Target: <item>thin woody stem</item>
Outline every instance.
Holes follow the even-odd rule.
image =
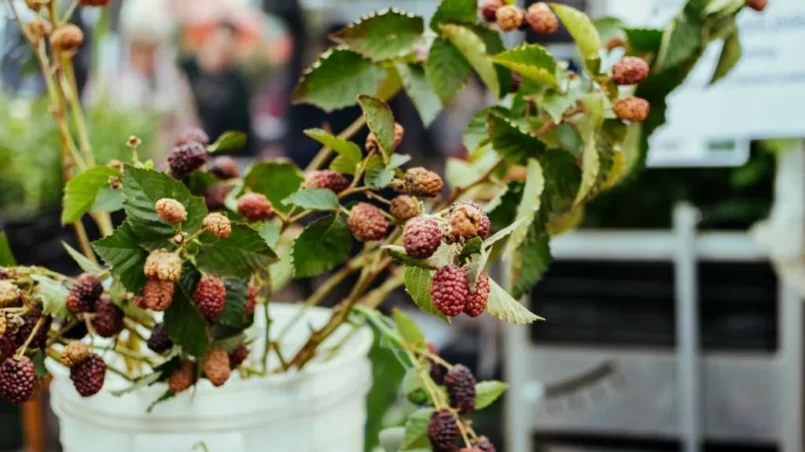
[[[40,316],[33,328],[31,332],[21,347],[19,348],[14,356],[14,360],[20,360],[24,355],[28,347],[41,328],[45,320],[46,316]]]

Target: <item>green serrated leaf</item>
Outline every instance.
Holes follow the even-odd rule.
[[[420,39],[424,31],[424,21],[422,17],[394,9],[387,9],[367,16],[337,32],[330,35],[331,40],[348,46],[353,50],[375,60],[384,60],[404,56]]]
[[[444,105],[448,105],[462,89],[472,74],[472,66],[450,40],[440,38],[435,40],[431,47],[425,67],[425,74],[434,91]]]
[[[513,298],[519,299],[533,289],[534,285],[539,281],[548,269],[551,261],[550,246],[550,237],[545,231],[545,224],[534,224],[529,230],[526,238],[518,250],[519,262],[516,269],[516,273],[512,272],[514,281],[512,292]]]
[[[409,294],[414,302],[423,312],[446,319],[446,318],[435,306],[430,294],[432,279],[431,270],[413,266],[406,266],[404,276],[404,281],[406,290]]]
[[[433,122],[442,110],[442,105],[439,98],[434,91],[427,79],[424,67],[421,65],[397,63],[396,67],[402,81],[403,86],[406,92],[417,109],[421,120],[424,126],[427,127]]]
[[[472,255],[481,253],[483,249],[483,240],[479,237],[474,237],[474,238],[466,242],[461,251],[459,257],[462,258],[467,258],[472,256]]]
[[[351,236],[348,229],[346,221],[341,215],[331,215],[316,220],[309,224],[296,240],[293,247],[293,259],[296,278],[312,277],[331,270],[343,262],[349,255],[352,244]]]
[[[343,156],[339,155],[332,160],[330,164],[329,169],[336,172],[348,175],[352,175],[356,173],[358,162],[348,159]]]
[[[309,103],[317,106],[328,112],[354,105],[356,98],[362,94],[375,94],[386,79],[387,71],[359,53],[343,48],[335,48],[327,51],[304,73],[292,95],[292,99],[295,104],[302,103]]]
[[[366,184],[372,187],[383,188],[389,185],[389,183],[395,178],[395,173],[393,169],[389,169],[380,156],[374,155],[367,159],[366,165],[365,180]]]
[[[429,423],[434,411],[432,408],[425,408],[417,411],[410,415],[405,425],[405,437],[403,441],[403,450],[410,450],[418,448],[429,448],[431,447],[427,432]]]
[[[661,46],[663,34],[663,29],[645,28],[633,28],[627,27],[623,29],[628,41],[629,55],[636,55],[648,53],[657,53]]]
[[[322,129],[308,129],[304,131],[307,136],[317,141],[335,152],[345,159],[354,163],[355,165],[362,160],[362,156],[361,151],[358,145],[350,141],[337,136],[335,136]]]
[[[662,70],[667,70],[675,67],[685,62],[698,53],[703,48],[702,33],[702,22],[700,18],[695,15],[687,14],[681,14],[675,18],[664,31],[662,41],[656,63],[656,67]]]
[[[405,314],[402,310],[395,308],[393,311],[393,316],[397,330],[403,340],[406,344],[406,349],[425,350],[427,347],[427,342],[424,334],[414,320]]]
[[[435,267],[423,260],[414,259],[408,256],[404,247],[397,245],[385,245],[381,248],[390,255],[395,261],[405,265],[419,267],[425,269],[435,269]]]
[[[120,171],[116,169],[109,167],[98,166],[87,170],[77,175],[68,182],[64,189],[63,208],[61,218],[61,222],[65,225],[80,220],[82,216],[89,212],[102,188],[108,185],[110,177],[121,177]]]
[[[494,281],[490,278],[490,283],[491,289],[488,301],[487,312],[491,315],[508,323],[517,324],[529,324],[539,320],[545,320],[532,313],[524,306],[517,301]]]
[[[1,231],[0,234],[0,266],[7,267],[12,267],[17,265],[16,260],[11,249],[9,244],[7,235],[5,231]]]
[[[442,0],[430,22],[430,26],[432,30],[439,32],[439,28],[442,23],[451,23],[474,24],[477,17],[477,0]]]
[[[70,290],[61,283],[42,275],[32,275],[31,278],[38,283],[34,294],[36,298],[42,302],[43,306],[43,312],[53,316],[63,318],[70,314],[66,307],[66,299]]]
[[[379,146],[384,156],[384,161],[387,161],[388,156],[395,150],[395,123],[393,115],[388,105],[384,102],[371,96],[365,95],[358,96],[358,103],[362,110],[369,128],[376,138]]]
[[[545,48],[538,44],[522,44],[522,45],[498,54],[493,57],[493,61],[497,64],[519,73],[524,77],[539,83],[551,86],[558,86],[556,75],[557,69],[556,61],[554,59]]]
[[[506,383],[499,381],[482,381],[475,385],[476,396],[475,409],[478,410],[485,408],[493,403],[508,389],[509,385]]]
[[[94,203],[89,210],[91,212],[115,212],[123,209],[123,204],[124,200],[123,191],[118,189],[114,189],[109,186],[104,186],[99,191]]]
[[[736,13],[747,4],[745,0],[713,0],[703,9],[703,14],[708,16],[713,15],[718,16],[731,15]]]
[[[139,241],[132,228],[129,220],[124,223],[110,236],[92,243],[92,247],[95,251],[111,269],[112,274],[116,276],[131,293],[139,293],[145,285],[146,279],[143,269],[149,253],[139,245]]]
[[[233,224],[231,234],[227,239],[221,240],[217,239],[206,231],[200,238],[202,244],[199,248],[195,263],[204,271],[222,278],[228,277],[245,279],[255,272],[267,270],[268,266],[277,261],[277,256],[257,231],[248,226],[240,224]]]
[[[485,42],[469,28],[463,26],[450,24],[441,24],[442,34],[450,40],[453,44],[464,56],[469,63],[492,93],[497,97],[500,90],[500,85],[495,67],[488,55]]]
[[[487,126],[492,145],[496,152],[507,159],[511,164],[523,164],[530,158],[541,156],[546,150],[546,145],[523,130],[512,121],[494,114],[490,114],[487,118]]]
[[[165,330],[176,345],[180,346],[184,352],[196,357],[205,357],[209,351],[210,339],[206,321],[192,299],[192,295],[201,276],[198,270],[189,263],[184,264],[180,282],[175,289],[171,306],[165,311],[164,320]]]
[[[458,188],[466,187],[478,179],[482,174],[482,169],[481,169],[464,159],[453,157],[448,157],[445,172],[445,180],[451,187]]]
[[[212,144],[208,146],[207,151],[210,153],[236,151],[242,149],[246,144],[248,140],[247,134],[239,131],[227,131],[220,135],[218,139]]]
[[[240,333],[229,337],[214,340],[212,344],[212,348],[226,351],[228,354],[234,351],[241,345],[247,343],[248,339],[247,335],[244,333]]]
[[[462,143],[463,143],[469,153],[473,153],[484,144],[488,139],[488,134],[486,124],[486,120],[489,113],[489,109],[484,109],[475,114],[470,121],[463,135]]]
[[[291,206],[282,204],[282,201],[292,194],[298,191],[304,179],[297,167],[292,162],[286,161],[272,161],[259,163],[253,166],[244,178],[244,188],[247,188],[254,192],[260,193],[266,196],[272,204],[275,209],[284,212],[290,211]]]
[[[278,222],[266,222],[258,225],[256,228],[259,234],[265,241],[268,246],[272,248],[279,242],[281,235],[282,229],[282,225]]]
[[[103,269],[99,266],[92,262],[88,259],[82,254],[73,248],[65,242],[62,242],[62,245],[68,253],[84,272],[91,273],[97,275],[101,273]]]
[[[510,253],[515,253],[525,239],[529,229],[534,220],[536,213],[540,208],[541,197],[545,186],[545,178],[542,167],[536,159],[529,159],[527,167],[527,177],[520,203],[517,210],[516,218],[520,219],[524,219],[512,232],[508,244],[508,249]]]
[[[238,329],[244,329],[250,326],[252,322],[252,316],[246,316],[247,292],[247,284],[246,280],[226,279],[224,281],[226,288],[226,299],[223,312],[215,321],[217,324],[229,326]]]
[[[574,205],[578,205],[584,201],[591,192],[597,182],[601,164],[594,136],[586,137],[582,159],[582,178],[579,190],[574,201]]]
[[[596,64],[600,64],[600,58],[601,40],[597,29],[591,20],[585,13],[567,5],[552,3],[551,7],[568,30],[579,48],[585,61],[585,64],[590,72],[597,73]]]
[[[150,249],[166,248],[177,230],[175,226],[162,220],[156,212],[155,205],[158,200],[165,198],[171,198],[176,200],[184,206],[187,212],[187,218],[182,224],[182,230],[190,234],[194,233],[200,229],[204,218],[207,214],[206,204],[203,198],[193,196],[184,184],[164,173],[152,170],[146,170],[127,165],[124,172],[123,181],[124,204],[132,231],[136,234],[141,245]]]
[[[736,66],[742,55],[742,48],[737,27],[734,33],[725,38],[723,46],[717,66],[711,79],[710,84],[714,84],[726,76]]]
[[[286,205],[294,205],[303,209],[307,209],[324,211],[331,210],[337,210],[339,206],[338,198],[332,190],[326,189],[305,189],[296,192],[281,202]]]
[[[529,219],[525,218],[519,218],[511,224],[503,229],[500,230],[492,236],[488,238],[484,241],[484,246],[487,250],[498,241],[502,240],[510,235],[513,231],[519,227]]]

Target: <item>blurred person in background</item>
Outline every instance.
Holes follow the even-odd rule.
[[[173,43],[174,22],[171,16],[165,14],[157,7],[161,0],[138,0],[125,2],[121,16],[121,29],[124,53],[119,71],[108,76],[101,75],[91,84],[88,95],[90,102],[106,101],[122,110],[147,108],[161,115],[158,139],[161,149],[169,150],[177,136],[185,129],[197,123],[189,85],[176,62],[176,52]]]
[[[235,57],[237,50],[238,27],[233,23],[224,20],[218,22],[201,44],[194,58],[189,58],[182,61],[181,65],[191,85],[196,107],[201,125],[212,141],[216,140],[222,133],[229,131],[238,131],[246,133],[248,138],[247,145],[235,154],[244,157],[256,156],[257,150],[256,138],[253,131],[250,104],[250,89],[245,75],[236,65]]]

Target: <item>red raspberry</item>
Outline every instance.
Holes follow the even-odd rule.
[[[313,171],[306,176],[304,184],[304,188],[311,189],[328,189],[337,194],[340,193],[348,188],[351,182],[347,177],[337,172],[330,170],[322,170],[318,171]]]
[[[404,222],[419,215],[421,211],[421,207],[418,201],[413,197],[406,195],[400,195],[393,199],[390,206],[390,213],[401,222]]]
[[[274,212],[272,203],[264,195],[257,193],[247,193],[238,199],[237,206],[238,213],[250,222],[255,222],[267,220],[272,217]]]
[[[466,304],[470,296],[465,270],[453,265],[449,265],[439,269],[434,275],[430,292],[435,305],[438,310],[445,315],[453,318],[463,312]]]
[[[99,278],[93,274],[87,273],[82,273],[73,283],[66,301],[66,306],[68,310],[74,313],[88,313],[94,310],[96,302],[103,292],[103,287]]]
[[[768,3],[768,0],[746,0],[746,6],[756,11],[761,12],[765,9]]]
[[[490,286],[489,277],[486,271],[481,270],[476,279],[475,291],[471,293],[464,308],[464,313],[471,317],[478,317],[486,310],[488,299],[490,292]]]
[[[155,325],[147,342],[147,345],[149,349],[158,354],[164,353],[173,348],[173,342],[166,331],[163,322]]]
[[[540,34],[551,34],[556,32],[559,27],[558,19],[549,6],[543,2],[539,2],[531,5],[528,9],[526,15],[526,21],[533,31]]]
[[[196,128],[192,128],[184,131],[177,139],[175,145],[180,146],[185,145],[191,143],[198,143],[204,145],[208,145],[210,141],[209,137],[203,130]]]
[[[18,405],[30,401],[33,397],[37,388],[37,381],[34,364],[31,359],[24,357],[18,361],[13,358],[9,357],[0,366],[0,395],[11,403]]]
[[[169,377],[167,381],[169,389],[172,393],[177,394],[184,392],[194,384],[196,380],[196,375],[195,364],[193,361],[185,359],[181,363],[179,368],[175,369]]]
[[[394,148],[396,149],[401,143],[404,137],[404,129],[402,125],[398,123],[395,123],[394,138]],[[378,144],[377,139],[374,133],[370,132],[367,138],[365,145],[366,149],[370,151],[378,149]]]
[[[189,142],[182,145],[177,145],[171,152],[168,157],[168,161],[172,176],[178,179],[183,179],[196,170],[207,164],[207,153],[204,145],[197,142]]]
[[[617,99],[613,104],[613,110],[615,114],[619,119],[634,122],[643,122],[647,117],[650,110],[650,104],[644,99],[633,96],[626,97]]]
[[[10,357],[14,355],[18,348],[16,337],[16,334],[11,334],[11,332],[7,332],[9,333],[2,336],[0,336],[0,355],[6,357]]]
[[[447,374],[444,379],[444,384],[447,390],[450,400],[450,405],[458,410],[459,414],[465,415],[470,414],[474,411],[476,395],[475,387],[476,381],[471,371],[465,366],[458,364],[453,367]]]
[[[232,187],[221,183],[209,187],[205,192],[205,202],[209,211],[218,211],[226,209],[225,202],[226,198],[232,189]]]
[[[442,238],[441,230],[438,222],[434,219],[426,217],[418,217],[410,220],[405,226],[403,235],[404,245],[407,255],[415,259],[426,259],[432,256],[441,244]]]
[[[214,386],[218,387],[224,385],[229,378],[231,373],[230,360],[228,353],[222,350],[212,350],[208,356],[204,364],[204,371],[206,376]]]
[[[33,312],[29,312],[22,316],[24,322],[17,331],[16,338],[17,347],[22,346],[33,331],[41,316],[41,314]],[[46,344],[48,335],[52,322],[52,317],[48,315],[44,319],[36,334],[28,346],[28,350],[40,349],[44,348]]]
[[[111,0],[79,0],[78,2],[80,6],[87,7],[103,7],[108,6]]]
[[[257,288],[253,285],[249,284],[247,290],[247,301],[245,309],[245,313],[247,317],[253,315],[255,310],[258,296],[258,292]]]
[[[102,388],[104,384],[106,372],[106,365],[103,359],[97,354],[91,353],[84,361],[72,368],[70,377],[73,382],[75,388],[82,397],[89,397],[98,393]]]
[[[476,448],[482,452],[497,452],[494,446],[484,435],[478,438],[471,441],[471,445]]]
[[[102,296],[96,306],[96,315],[92,323],[96,331],[101,337],[110,338],[115,336],[123,330],[124,326],[124,312],[107,296]]]
[[[157,279],[149,279],[146,283],[144,289],[144,295],[142,298],[142,302],[145,308],[157,312],[164,312],[171,306],[175,288],[174,283],[170,281],[161,281]]]
[[[442,409],[434,412],[431,417],[428,428],[428,435],[434,452],[455,452],[457,448],[456,443],[459,434],[456,416],[448,409]]]
[[[237,178],[239,175],[240,171],[236,160],[231,157],[225,156],[213,159],[209,166],[208,171],[220,180],[227,180]]]
[[[196,288],[194,295],[194,300],[203,316],[209,321],[213,321],[223,313],[227,293],[225,285],[223,281],[217,278],[208,276],[201,279]]]
[[[627,56],[622,59],[613,66],[612,73],[612,81],[618,85],[635,85],[643,82],[648,77],[650,69],[646,61],[639,57]]]
[[[389,227],[389,222],[385,217],[382,210],[375,206],[365,202],[361,202],[353,207],[348,217],[347,222],[349,229],[354,237],[360,241],[376,241],[384,238]]]
[[[230,366],[233,369],[235,369],[241,365],[248,358],[249,350],[243,343],[234,350],[229,354]]]
[[[496,14],[498,9],[502,6],[504,6],[503,0],[484,0],[481,6],[481,14],[485,21],[491,23],[496,22]]]

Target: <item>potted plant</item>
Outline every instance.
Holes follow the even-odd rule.
[[[355,452],[376,443],[377,431],[364,435],[366,420],[376,426],[378,413],[367,414],[365,401],[368,390],[402,384],[406,397],[418,406],[403,427],[381,433],[384,450],[487,451],[495,449],[464,417],[492,403],[507,387],[503,382],[478,382],[466,367],[446,363],[430,346],[415,322],[398,310],[388,319],[377,310],[389,293],[403,286],[420,309],[448,321],[454,316],[489,314],[511,324],[527,324],[540,319],[516,300],[537,282],[550,262],[549,241],[590,198],[616,184],[641,163],[647,136],[663,122],[664,98],[682,82],[711,40],[735,38],[734,20],[745,1],[690,1],[665,30],[627,28],[611,20],[595,24],[582,12],[564,5],[537,3],[525,11],[501,1],[485,1],[479,12],[475,0],[443,0],[427,29],[424,18],[393,9],[370,15],[331,36],[341,46],[329,50],[302,76],[293,98],[331,111],[357,103],[364,115],[338,135],[317,128],[306,133],[325,147],[305,172],[286,161],[259,162],[241,175],[233,161],[212,155],[241,146],[244,137],[230,132],[212,144],[200,130],[179,137],[163,173],[138,157],[139,138],[130,137],[131,159],[104,166],[95,165],[86,124],[75,94],[70,58],[83,36],[56,15],[55,0],[26,0],[40,18],[23,26],[45,74],[58,128],[66,180],[62,220],[75,227],[82,251],[68,249],[85,272],[75,278],[40,267],[17,267],[5,252],[0,290],[0,395],[17,404],[31,399],[49,370],[54,408],[60,418],[64,450],[186,450],[199,444],[210,450],[290,450]],[[501,101],[475,115],[464,137],[472,159],[448,162],[448,191],[441,177],[425,168],[408,166],[408,157],[394,152],[405,135],[384,101],[405,89],[428,124],[475,72]],[[553,33],[562,21],[577,42],[584,64],[584,74],[573,73],[536,43],[505,50],[498,32],[528,26],[541,33]],[[289,274],[301,278],[330,274],[306,301],[292,305],[272,303],[272,294]],[[326,294],[356,276],[347,296],[330,311],[316,307]],[[90,214],[106,237],[89,244],[80,218]],[[487,272],[488,264],[502,256],[511,276],[499,284]],[[369,349],[389,351],[396,359],[370,365]],[[723,76],[738,58],[726,50],[715,77]],[[349,138],[365,126],[372,132],[362,147]],[[126,221],[115,229],[107,214],[125,210]],[[104,6],[108,0],[79,0],[81,6]],[[749,1],[745,4],[759,10],[765,2]],[[400,193],[390,199],[383,195],[388,188]]]

